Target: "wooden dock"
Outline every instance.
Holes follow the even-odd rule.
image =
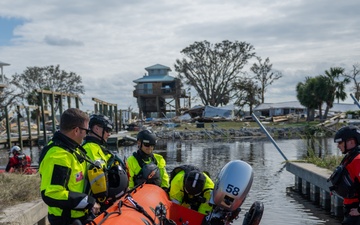
[[[127,131],[121,131],[116,134],[113,134],[108,138],[107,143],[108,145],[115,146],[118,148],[120,146],[125,145],[125,143],[130,143],[135,144],[136,142],[136,138],[131,136],[129,132]]]
[[[23,135],[21,138],[17,137],[10,137],[10,141],[11,145],[16,145],[29,146],[38,145],[38,141],[43,138],[42,136],[34,135],[31,136],[31,137],[27,135]],[[5,148],[9,148],[8,144],[9,144],[8,138],[4,137],[0,137],[0,146]],[[22,144],[19,143],[23,142],[22,143]]]
[[[44,146],[47,142],[48,141],[44,141],[44,139],[43,135],[37,136],[39,135],[32,135],[31,137],[28,135],[22,135],[22,137],[21,138],[17,137],[11,137],[10,139],[11,145],[21,145],[20,142],[22,142],[22,146],[35,146],[33,145],[40,146]],[[116,134],[112,134],[108,139],[107,144],[112,146],[116,146],[117,148],[120,146],[130,144],[135,144],[136,142],[136,138],[131,136],[131,134],[127,131],[121,131]],[[9,142],[7,138],[5,137],[0,137],[0,148],[9,148],[9,146],[7,146]],[[50,141],[52,134],[48,133],[46,138]]]

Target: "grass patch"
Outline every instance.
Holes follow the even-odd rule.
[[[40,198],[40,175],[38,174],[31,175],[27,175],[11,173],[0,173],[0,210],[10,206],[12,206],[20,203],[32,201]]]
[[[305,157],[305,162],[314,164],[315,165],[319,167],[328,169],[332,171],[339,165],[343,157],[341,156],[327,156],[323,158],[320,158],[316,156],[311,156],[306,158]]]

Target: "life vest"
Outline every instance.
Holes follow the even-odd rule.
[[[206,198],[204,197],[204,193],[209,190],[213,190],[211,188],[207,188],[202,190],[200,194],[196,196],[190,195],[185,191],[183,192],[184,194],[183,203],[189,204],[192,210],[198,211],[199,208],[201,204],[206,202]],[[182,165],[173,169],[170,174],[170,184],[173,179],[180,171],[184,171],[183,188],[186,186],[185,182],[191,171],[198,171],[199,173],[204,173],[210,177],[207,172],[203,171],[203,172],[197,167],[192,165]],[[205,183],[206,179],[206,177],[204,181]]]
[[[151,162],[150,163],[146,163],[137,152],[134,152],[133,155],[141,168],[140,172],[136,175],[134,177],[134,181],[135,185],[138,185],[143,183],[154,184],[158,186],[161,186],[161,181],[160,170],[158,166],[157,165],[158,163],[156,159],[152,153],[150,157]]]
[[[88,172],[88,177],[90,184],[91,191],[93,196],[99,200],[99,202],[103,202],[110,199],[115,200],[120,197],[126,192],[128,185],[128,179],[127,175],[126,170],[122,161],[119,157],[114,154],[110,153],[112,155],[104,166],[99,160],[98,164],[102,166],[98,167],[90,165]]]
[[[103,203],[106,199],[112,198],[113,200],[118,198],[126,192],[128,185],[128,179],[125,165],[118,155],[110,151],[103,145],[103,141],[95,137],[87,136],[83,145],[87,152],[88,156],[94,160],[98,161],[98,164],[101,164],[101,168],[90,166],[88,173],[88,177],[93,196]],[[93,151],[97,152],[96,157],[93,152]],[[97,157],[101,157],[98,160]]]
[[[31,166],[31,158],[23,153],[21,153],[14,156],[14,157],[16,160],[16,165],[14,165],[14,169],[17,171],[18,170],[22,172],[24,172],[26,169],[27,168]]]
[[[128,178],[126,172],[121,165],[114,163],[109,168],[101,167],[101,168],[91,165],[88,171],[88,177],[90,184],[91,191],[93,196],[99,200],[100,202],[104,202],[105,200],[110,198],[114,200],[122,196],[126,192],[128,185]]]
[[[344,198],[354,198],[358,193],[359,192],[356,187],[355,182],[359,183],[359,181],[355,180],[353,181],[346,167],[352,162],[354,158],[360,154],[359,150],[355,150],[355,152],[350,153],[349,157],[344,157],[339,166],[336,167],[336,168],[327,181],[332,183],[332,186],[329,187],[330,191],[333,191],[340,196]]]

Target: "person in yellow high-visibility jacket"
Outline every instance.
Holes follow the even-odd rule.
[[[78,109],[73,108],[69,108],[62,113],[60,121],[60,130],[56,132],[50,142],[42,149],[39,160],[39,172],[41,176],[41,183],[40,188],[42,199],[48,206],[48,219],[51,225],[68,225],[77,220],[84,224],[91,212],[95,214],[99,213],[100,206],[93,197],[86,194],[89,190],[86,190],[87,182],[87,160],[89,160],[86,156],[85,150],[80,146],[88,131],[88,126],[89,118],[87,114]]]
[[[85,137],[85,141],[83,144],[83,146],[86,151],[88,156],[94,161],[100,161],[101,165],[106,166],[108,161],[112,156],[109,150],[107,150],[107,141],[111,134],[113,128],[113,124],[111,120],[107,117],[103,115],[98,114],[94,114],[90,116],[89,127],[90,130],[88,135]]]
[[[164,158],[159,154],[153,153],[155,145],[157,141],[155,134],[148,130],[144,130],[139,132],[137,136],[137,140],[138,150],[131,155],[131,156],[127,158],[126,165],[128,170],[129,184],[130,189],[137,185],[144,183],[156,184],[166,190],[169,186],[169,176],[166,170],[166,162]]]
[[[107,184],[103,184],[106,186],[106,192],[97,195],[98,198],[102,206],[102,210],[108,208],[114,201],[122,196],[126,191],[128,187],[128,179],[124,162],[120,158],[116,153],[110,151],[107,147],[107,140],[111,135],[113,128],[113,122],[106,116],[99,114],[94,114],[90,116],[89,127],[90,130],[88,135],[85,138],[85,142],[83,143],[83,147],[86,151],[88,156],[94,161],[100,164],[104,171],[106,175],[107,179]]]
[[[170,200],[185,207],[190,208],[201,213],[206,215],[212,211],[212,207],[209,203],[211,195],[211,193],[214,188],[214,184],[210,177],[204,172],[202,172],[196,167],[192,165],[183,165],[175,168],[171,173],[171,179],[170,183],[169,196]]]

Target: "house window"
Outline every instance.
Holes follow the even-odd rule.
[[[144,94],[153,94],[153,90],[152,85],[153,87],[152,83],[144,83]]]

